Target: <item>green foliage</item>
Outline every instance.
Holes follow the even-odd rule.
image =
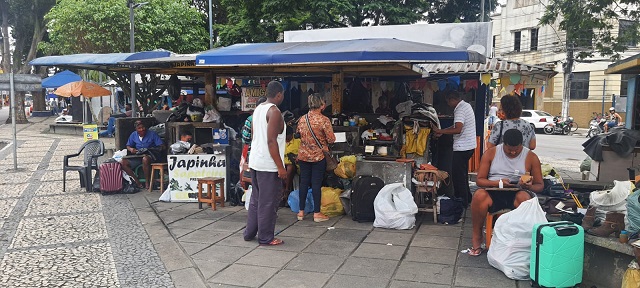
[[[59,0],[55,7],[46,15],[50,36],[49,40],[40,47],[49,54],[99,53],[129,52],[129,9],[127,5],[127,0]],[[135,9],[135,39],[136,51],[145,51],[159,49],[164,49],[178,53],[193,53],[204,50],[207,46],[208,33],[206,28],[204,15],[195,8],[190,6],[187,0],[148,0],[148,4]]]
[[[640,32],[639,27],[640,11],[636,8],[629,7],[640,7],[640,0],[624,0],[620,1],[610,0],[550,0],[544,15],[540,20],[540,25],[553,25],[558,24],[559,28],[567,33],[567,44],[575,47],[578,52],[575,58],[582,59],[598,54],[602,56],[610,56],[613,60],[620,59],[620,54],[629,48],[629,43],[637,43],[640,39]],[[619,19],[626,19],[631,21],[622,34],[618,35],[618,25]]]
[[[438,23],[452,23],[475,22],[480,21],[481,17],[480,10],[481,12],[481,3],[477,0],[432,0],[430,5],[433,8],[428,11],[427,19],[428,17],[429,22]],[[485,21],[489,21],[489,12],[495,10],[498,4],[498,0],[486,0],[485,7]]]
[[[358,26],[406,24],[414,23],[420,20],[424,20],[424,14],[430,3],[426,0],[406,0],[402,1],[386,0],[299,0],[269,0],[265,1],[253,0],[238,1],[226,0],[221,0],[221,4],[227,16],[227,21],[213,26],[219,39],[218,46],[225,46],[237,43],[262,42],[271,42],[279,40],[280,33],[287,30],[313,29]]]

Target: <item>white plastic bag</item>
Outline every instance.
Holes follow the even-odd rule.
[[[241,200],[245,202],[245,209],[248,210],[249,210],[250,203],[250,199],[252,191],[252,187],[250,185],[247,190],[245,192]]]
[[[487,256],[489,264],[495,268],[503,272],[508,278],[516,280],[529,280],[529,272],[533,225],[548,222],[537,198],[533,198],[520,204],[518,208],[502,215],[498,218],[494,226],[494,234],[492,238]]]
[[[395,183],[384,186],[377,195],[374,201],[375,220],[373,224],[374,227],[393,229],[412,229],[415,225],[415,215],[418,211],[418,208],[414,201],[413,197],[410,191],[404,187],[402,183]]]
[[[127,150],[125,149],[124,149],[114,152],[113,159],[119,162],[121,162],[123,157],[127,155]]]
[[[614,186],[611,190],[595,191],[590,194],[590,205],[594,206],[601,210],[606,211],[615,212],[613,211],[626,213],[626,200],[628,196],[632,191],[632,185],[630,181],[620,181],[614,180]]]

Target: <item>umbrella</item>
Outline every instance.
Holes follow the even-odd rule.
[[[66,70],[49,77],[42,80],[42,88],[57,88],[71,82],[83,80],[80,76],[68,70]]]
[[[64,97],[75,97],[82,96],[86,98],[98,97],[111,95],[111,91],[104,88],[97,84],[81,80],[79,81],[71,82],[60,87],[54,91],[54,94]],[[86,123],[85,109],[83,106],[83,123]]]
[[[74,97],[83,96],[87,98],[98,97],[103,96],[107,96],[111,95],[111,91],[104,88],[97,84],[80,80],[82,81],[71,82],[62,86],[55,90],[54,94],[65,97]]]

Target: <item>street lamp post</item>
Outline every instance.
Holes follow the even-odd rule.
[[[134,37],[135,33],[134,28],[134,9],[143,6],[149,2],[136,3],[132,0],[128,0],[128,4],[130,12],[130,53],[135,53],[135,42]],[[135,74],[133,71],[130,76],[130,88],[131,104],[132,110],[131,117],[133,118],[137,117],[137,111],[138,111],[135,88]]]

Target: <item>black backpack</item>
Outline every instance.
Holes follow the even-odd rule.
[[[385,184],[383,180],[377,177],[369,176],[359,176],[354,182],[352,187],[351,202],[351,213],[353,221],[364,222],[372,222],[375,220],[374,201],[379,191],[383,188]]]
[[[458,198],[452,199],[441,199],[439,209],[440,207],[440,213],[438,216],[438,222],[442,224],[457,224],[460,220],[464,211],[463,203],[462,199]]]
[[[244,190],[242,187],[241,182],[239,182],[235,185],[231,185],[229,192],[228,190],[229,195],[228,195],[231,206],[235,206],[244,205],[244,202],[242,201],[242,197],[244,194]]]

